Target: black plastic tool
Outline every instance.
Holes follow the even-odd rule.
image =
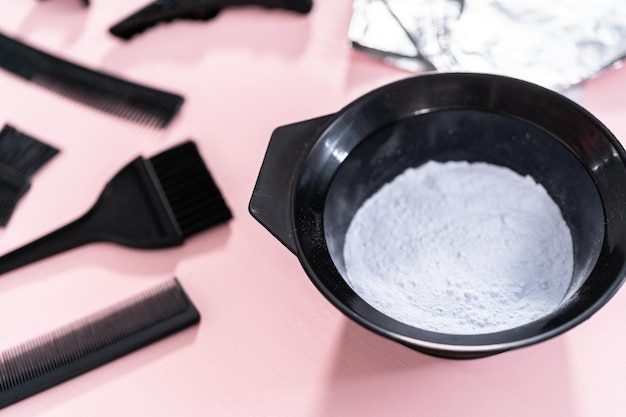
[[[201,157],[194,142],[188,141],[148,159],[138,157],[124,167],[106,186],[94,206],[83,216],[61,228],[39,239],[0,257],[0,274],[82,245],[98,241],[117,243],[123,246],[148,249],[171,247],[183,244],[186,238],[232,218],[232,214]]]
[[[378,88],[346,105],[338,113],[279,127],[274,130],[249,204],[249,212],[291,251],[295,254],[315,287],[346,316],[375,333],[426,354],[453,359],[478,358],[528,346],[553,338],[587,320],[614,296],[625,280],[626,262],[626,151],[610,130],[584,108],[557,92],[520,80],[492,74],[462,73],[431,73],[403,79]],[[348,284],[344,253],[346,232],[356,212],[369,197],[408,168],[418,167],[430,160],[484,162],[507,167],[541,184],[559,207],[572,235],[574,258],[571,286],[558,308],[533,322],[506,331],[467,335],[432,332],[403,323],[383,314],[358,295]]]
[[[26,134],[9,125],[5,125],[0,132],[0,226],[6,226],[20,198],[30,189],[32,176],[53,157],[58,153],[58,149]]]
[[[95,71],[61,59],[18,41],[0,33],[0,67],[18,76],[65,97],[109,114],[151,127],[160,128],[166,127],[178,112],[184,101],[182,96],[135,83],[101,72]]]
[[[199,322],[201,316],[178,281],[173,279],[77,321],[0,353],[0,409],[87,372]]]
[[[89,6],[90,3],[89,0],[81,0],[81,1],[85,6]]]
[[[110,28],[110,32],[117,37],[127,40],[151,27],[163,22],[170,22],[177,19],[196,20],[208,20],[213,18],[224,8],[247,6],[259,6],[271,9],[281,9],[307,15],[312,8],[313,0],[158,0],[153,2],[119,22]]]

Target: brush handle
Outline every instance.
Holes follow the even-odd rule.
[[[72,222],[57,230],[8,253],[0,257],[0,275],[29,264],[80,246],[96,240],[94,235],[89,232],[88,219],[87,215]]]
[[[0,257],[0,274],[4,273],[88,243],[100,241],[116,243],[123,246],[150,249],[177,246],[183,243],[184,237],[166,198],[160,190],[150,163],[139,156],[122,169],[105,187],[99,198],[90,210],[81,217],[55,231],[5,255]]]

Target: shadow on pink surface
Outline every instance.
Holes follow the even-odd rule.
[[[41,279],[41,274],[37,272],[39,267],[47,276],[61,274],[71,269],[94,265],[122,273],[140,276],[148,276],[168,274],[174,275],[178,263],[184,259],[208,254],[225,245],[231,233],[231,227],[227,224],[216,226],[198,235],[188,238],[181,247],[149,250],[124,247],[109,243],[91,243],[75,249],[70,250],[41,261],[22,267],[31,269],[32,274],[24,274],[17,280],[9,280],[6,285],[26,285],[28,281]]]
[[[524,415],[529,416],[577,416],[575,398],[571,385],[566,340],[561,337],[530,347],[476,360],[459,361],[430,357],[383,338],[346,319],[333,365],[329,370],[325,387],[316,412],[312,414],[319,417],[361,415],[404,416],[408,415],[451,416],[472,415],[484,417],[489,416]]]
[[[88,16],[88,9],[84,7],[80,0],[63,0],[61,1],[37,1],[37,7],[34,7],[32,12],[21,23],[18,33],[26,37],[34,31],[43,27],[54,29],[56,33],[64,33],[64,45],[71,45],[79,38],[87,22]]]
[[[305,51],[309,36],[311,22],[302,16],[292,15],[285,12],[272,12],[285,14],[283,18],[278,18],[268,11],[253,9],[243,10],[225,10],[215,18],[206,22],[192,21],[176,21],[161,24],[142,33],[128,41],[117,40],[120,44],[103,59],[103,67],[124,71],[135,66],[147,63],[152,64],[161,62],[189,66],[201,61],[213,51],[245,51],[256,56],[270,54],[295,59]],[[186,39],[182,48],[180,39]],[[258,33],[258,36],[250,36],[251,33]]]

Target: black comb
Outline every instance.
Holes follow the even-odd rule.
[[[18,76],[65,97],[117,117],[152,127],[163,128],[167,126],[178,112],[184,100],[182,96],[127,81],[102,72],[98,72],[61,59],[41,51],[0,33],[0,67]]]
[[[182,245],[188,237],[232,218],[232,214],[201,157],[194,142],[187,141],[148,159],[138,157],[128,164],[111,179],[92,208],[81,217],[61,228],[22,247],[0,257],[0,274],[88,243],[100,241],[116,243],[128,247],[151,249]]]
[[[198,323],[200,319],[199,313],[177,280],[173,279],[77,321],[0,353],[0,409],[52,387],[166,337],[176,332]]]
[[[9,125],[5,125],[0,132],[0,226],[6,226],[19,200],[29,190],[31,183],[31,176],[59,152],[57,148],[51,146],[24,133]]]
[[[119,22],[110,28],[110,32],[117,37],[127,40],[140,33],[160,23],[179,19],[194,20],[208,20],[214,18],[221,9],[233,7],[248,6],[260,6],[271,9],[281,9],[306,15],[312,8],[312,0],[158,0],[153,2]]]

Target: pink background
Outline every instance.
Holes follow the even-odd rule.
[[[248,215],[247,206],[271,132],[278,126],[332,113],[371,89],[410,75],[350,50],[347,34],[352,0],[316,0],[314,10],[307,17],[253,8],[226,11],[211,22],[184,22],[162,25],[126,43],[108,35],[107,27],[145,4],[146,0],[93,0],[90,9],[82,8],[80,0],[2,0],[0,30],[67,59],[185,95],[186,103],[172,125],[164,131],[151,131],[78,105],[0,71],[0,124],[7,122],[61,149],[61,153],[37,174],[7,228],[0,231],[0,252],[5,252],[73,219],[90,207],[106,181],[137,154],[150,156],[185,139],[194,138],[234,214],[234,221],[192,238],[179,248],[148,252],[96,243],[10,273],[0,278],[0,350],[67,323],[176,275],[202,314],[202,324],[0,411],[3,416],[354,416],[527,416],[600,417],[623,416],[626,333],[626,292],[620,292],[593,318],[558,338],[530,347],[479,360],[460,362],[428,357],[375,335],[350,322],[323,298],[302,270],[296,258]],[[626,137],[626,69],[612,69],[584,85],[582,103],[620,137]]]

